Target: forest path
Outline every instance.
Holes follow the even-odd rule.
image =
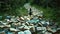
[[[30,3],[27,3],[23,6],[29,11],[31,7],[33,14],[34,15],[38,15],[43,16],[43,11],[38,10],[37,8],[30,5]]]

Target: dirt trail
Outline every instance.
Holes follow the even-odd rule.
[[[32,9],[33,15],[38,15],[43,16],[43,11],[41,11],[37,9],[36,8],[31,6],[30,3],[26,3],[24,6],[29,12],[30,7]]]

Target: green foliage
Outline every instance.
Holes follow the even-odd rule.
[[[0,0],[0,16],[1,14],[3,15],[7,14],[10,15],[17,15],[18,13],[17,9],[18,9],[23,6],[26,2],[26,0],[2,0],[4,1]]]
[[[41,10],[44,11],[44,18],[48,19],[48,18],[52,19],[53,21],[58,22],[58,24],[60,24],[60,4],[59,4],[60,3],[60,0],[33,0],[33,2],[31,3],[33,5],[36,7]],[[35,5],[34,4],[35,4]],[[37,5],[37,6],[36,6]]]
[[[27,15],[27,10],[23,7],[22,6],[27,2],[29,2],[36,7],[40,10],[44,11],[44,18],[48,18],[47,19],[49,18],[57,22],[60,22],[60,0],[0,0],[0,15],[4,15],[3,16],[8,14],[9,15],[19,15],[24,16],[22,15]],[[34,5],[34,4],[35,4],[36,5]]]
[[[18,14],[17,15],[17,16],[22,15],[20,16],[28,15],[27,10],[23,7],[19,7],[21,8],[16,10]]]
[[[56,7],[60,8],[60,3],[59,5],[60,1],[60,0],[33,0],[31,4],[36,4],[40,6],[46,7],[49,6],[47,7],[58,8]]]
[[[44,12],[43,15],[45,16],[42,16],[46,19],[51,19],[59,24],[60,24],[60,10],[55,8],[51,8],[49,7],[45,8],[41,6],[39,6],[35,4],[36,5],[31,5],[34,6],[38,9]]]

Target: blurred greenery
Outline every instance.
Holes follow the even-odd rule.
[[[40,10],[44,11],[44,18],[48,18],[47,19],[49,18],[56,22],[60,23],[60,3],[59,5],[60,1],[60,0],[33,0],[33,2],[31,2],[31,5],[33,5],[39,9]]]
[[[0,0],[0,15],[6,15],[4,14],[8,15],[6,14],[11,15],[18,15],[19,12],[17,11],[21,8],[19,7],[23,7],[23,6],[26,2],[26,0]],[[21,10],[20,12],[22,12]],[[23,10],[24,10],[24,9],[23,8]]]
[[[48,18],[47,19],[49,18],[56,22],[60,22],[60,0],[0,0],[0,13],[1,17],[3,14],[3,16],[8,15],[17,15],[15,16],[19,15],[24,16],[22,15],[27,15],[27,11],[23,6],[24,4],[28,2],[32,4],[30,5],[34,5],[37,9],[44,11],[44,18]]]

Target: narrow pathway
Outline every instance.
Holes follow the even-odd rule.
[[[26,3],[24,6],[29,12],[30,7],[32,9],[33,15],[38,15],[43,16],[43,11],[41,11],[37,9],[36,8],[31,6],[30,3]]]

